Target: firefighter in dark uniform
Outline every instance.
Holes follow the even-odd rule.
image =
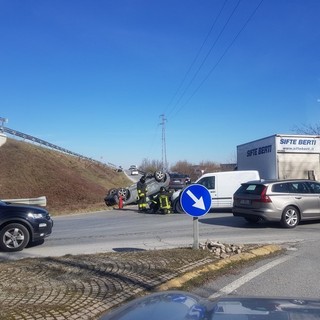
[[[144,176],[142,176],[138,182],[137,184],[138,200],[138,208],[139,212],[146,211],[147,209],[147,198],[146,200],[147,194],[147,190],[146,177]]]
[[[172,210],[170,200],[170,196],[171,194],[164,188],[166,187],[161,187],[160,190],[158,197],[159,201],[159,208],[161,213],[165,214],[172,213]]]

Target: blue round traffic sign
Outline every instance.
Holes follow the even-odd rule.
[[[184,212],[194,217],[204,216],[211,208],[211,195],[208,189],[202,185],[198,184],[192,184],[183,190],[180,197],[180,203],[182,208]]]

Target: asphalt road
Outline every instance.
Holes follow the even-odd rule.
[[[126,251],[137,249],[147,250],[152,249],[160,249],[180,247],[190,247],[194,244],[193,223],[193,218],[185,214],[174,214],[166,215],[138,213],[135,206],[121,210],[114,210],[74,215],[54,217],[54,226],[52,235],[41,245],[24,249],[22,252],[12,253],[0,252],[0,260],[13,259],[18,259],[29,257],[61,256],[68,254],[81,254],[90,253]],[[260,244],[269,243],[284,243],[319,240],[320,222],[303,223],[294,229],[283,229],[277,224],[263,223],[256,225],[247,224],[244,219],[235,217],[230,213],[209,213],[203,217],[199,219],[199,240],[203,242],[207,240],[218,240],[222,242],[239,244],[256,243]]]
[[[30,313],[28,319],[38,319],[46,313],[46,309],[42,307],[44,301],[56,301],[55,318],[50,312],[50,319],[70,319],[70,311],[62,313],[66,305],[70,306],[74,315],[80,318],[89,313],[93,320],[93,312],[99,313],[105,310],[114,303],[114,294],[109,288],[116,288],[122,298],[124,293],[136,292],[136,288],[119,287],[119,279],[129,279],[128,283],[137,284],[130,279],[141,279],[140,283],[144,289],[147,283],[141,276],[142,271],[149,274],[151,282],[155,278],[148,273],[152,267],[161,265],[161,271],[168,261],[160,257],[160,253],[152,250],[145,252],[154,255],[146,260],[133,258],[128,255],[137,253],[131,252],[114,256],[110,260],[106,254],[102,257],[91,255],[79,257],[67,255],[102,252],[121,252],[136,249],[156,249],[191,246],[193,242],[193,218],[183,214],[161,215],[143,214],[127,209],[75,215],[71,216],[56,217],[53,234],[42,245],[26,249],[17,253],[0,253],[0,262],[2,259],[2,287],[11,293],[3,295],[9,314],[13,315]],[[280,255],[271,256],[259,261],[252,261],[247,265],[236,265],[225,274],[192,291],[198,295],[212,299],[226,295],[253,296],[270,296],[302,298],[320,298],[319,281],[319,253],[320,222],[304,223],[291,230],[280,228],[278,224],[262,223],[256,226],[250,226],[243,219],[233,217],[231,213],[210,213],[199,219],[200,241],[210,239],[228,243],[257,243],[261,244],[274,243],[280,244],[286,251]],[[3,261],[28,257],[46,257],[52,256],[48,259],[22,260],[13,264]],[[31,296],[32,308],[20,308]],[[12,281],[12,275],[16,272],[18,281]],[[177,255],[169,255],[177,264]],[[138,270],[138,275],[132,274],[133,270]],[[182,267],[187,259],[183,256]],[[170,272],[176,271],[176,268],[169,268]],[[23,277],[22,272],[27,272],[28,276]],[[170,274],[166,274],[167,279],[171,279]],[[52,258],[66,255],[64,258]]]
[[[287,249],[283,255],[268,258],[244,268],[240,268],[234,272],[230,272],[227,276],[217,278],[203,286],[194,290],[195,294],[212,299],[229,294],[236,296],[283,297],[299,299],[319,299],[320,295],[319,279],[320,275],[319,265],[320,261],[319,250],[319,240],[308,240],[289,244],[285,247]]]

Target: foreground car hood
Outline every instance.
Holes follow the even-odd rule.
[[[102,316],[100,320],[172,320],[185,320],[190,319],[197,320],[214,319],[225,320],[235,319],[246,320],[251,319],[260,320],[285,319],[295,318],[304,319],[310,319],[319,318],[320,314],[320,300],[309,300],[290,298],[268,298],[246,297],[228,297],[213,301],[206,300],[198,296],[186,292],[174,291],[155,293],[139,299],[134,300],[120,308],[108,314]]]

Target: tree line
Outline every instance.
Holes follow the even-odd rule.
[[[195,165],[185,160],[183,161],[179,161],[174,164],[168,168],[167,172],[175,172],[184,174],[188,175],[191,179],[191,181],[195,181],[203,174],[209,172],[215,172],[220,171],[233,170],[235,166],[231,165],[228,167],[222,166],[216,162],[208,161],[204,161]],[[139,170],[146,172],[152,172],[162,170],[163,166],[161,161],[155,160],[143,159],[142,163],[139,166]]]

